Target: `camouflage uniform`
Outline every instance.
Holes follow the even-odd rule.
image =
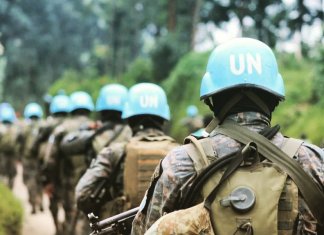
[[[168,154],[157,169],[154,175],[154,183],[149,187],[154,190],[152,196],[148,195],[142,202],[142,209],[136,216],[133,222],[132,234],[144,234],[147,229],[164,214],[177,210],[177,205],[181,199],[180,190],[184,190],[183,185],[186,185],[196,174],[193,162],[186,151],[184,146],[175,149]],[[324,185],[323,162],[317,154],[309,148],[303,145],[298,151],[297,160],[303,168],[314,180],[322,190]],[[264,127],[268,126],[270,122],[264,115],[254,112],[245,112],[232,115],[226,118],[233,120],[239,124],[245,126],[250,129],[257,132],[261,131]],[[215,154],[215,159],[220,158],[236,151],[241,147],[240,143],[226,136],[212,132],[210,137]],[[299,195],[299,212],[297,234],[316,234],[316,221],[307,207],[303,199]],[[280,148],[286,138],[281,133],[277,133],[270,141]]]
[[[17,173],[16,166],[16,161],[18,160],[19,150],[18,139],[19,137],[19,128],[14,124],[5,123],[1,123],[0,126],[0,174],[4,177],[7,182],[8,185],[12,190],[14,182],[14,179]]]
[[[40,162],[39,169],[39,180],[42,187],[48,183],[49,179],[45,167],[48,148],[48,140],[50,136],[54,130],[56,126],[60,125],[63,122],[64,118],[58,117],[54,117],[50,116],[43,122],[41,124],[39,128],[39,132],[37,137],[32,145],[31,151],[34,156],[38,156]],[[54,222],[56,230],[58,230],[58,220],[57,222],[58,206],[59,200],[54,192],[49,199],[50,205],[49,203],[49,208],[51,212]]]
[[[121,123],[115,123],[111,121],[108,121],[103,123],[101,127],[97,130],[93,137],[91,143],[91,145],[93,152],[95,158],[103,148],[115,143],[127,141],[131,138],[132,132],[129,126]]]
[[[87,158],[93,161],[103,148],[118,143],[128,142],[131,137],[132,133],[130,127],[126,124],[109,121],[107,121],[100,125],[100,127],[96,129],[96,132],[92,136],[90,140],[90,146],[86,148],[87,154]],[[77,228],[79,233],[87,235],[90,233],[88,221],[87,217],[83,216],[78,222]]]
[[[32,207],[32,213],[36,213],[36,206],[42,211],[43,210],[42,201],[42,188],[40,178],[40,160],[37,155],[32,149],[34,141],[36,140],[39,133],[39,128],[41,124],[41,121],[36,121],[28,120],[25,121],[25,125],[23,133],[22,159],[23,169],[23,180],[27,188],[29,196],[29,202]]]
[[[111,177],[113,170],[116,166],[118,161],[125,153],[126,146],[128,141],[124,141],[110,145],[110,147],[103,149],[98,156],[96,160],[81,178],[76,188],[76,196],[78,205],[84,212],[88,213],[94,210],[94,206],[93,199],[90,198],[90,195],[95,191],[102,180]],[[121,198],[116,200],[114,205],[110,207],[112,205],[105,205],[100,209],[99,214],[101,218],[108,217],[120,213],[124,211],[124,205]],[[123,173],[124,171],[123,164],[121,164],[121,169],[117,172],[116,181],[117,182],[113,182],[113,189],[111,193],[111,198],[115,199],[123,195]],[[154,129],[149,128],[143,130],[136,133],[133,138],[140,136],[161,136],[166,135],[161,131]]]
[[[65,219],[63,227],[67,235],[74,229],[77,217],[76,205],[74,199],[74,188],[80,176],[87,169],[86,161],[84,152],[72,155],[67,154],[62,151],[61,143],[64,137],[70,133],[73,132],[77,133],[91,129],[94,126],[92,121],[86,116],[77,116],[65,119],[62,123],[55,128],[52,134],[49,138],[48,152],[46,158],[47,177],[53,186],[52,199],[56,205],[61,199],[65,213]]]

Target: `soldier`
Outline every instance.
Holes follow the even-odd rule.
[[[203,127],[203,121],[202,117],[198,114],[198,110],[196,106],[194,105],[189,105],[186,110],[187,115],[188,116],[181,120],[181,125],[185,126],[188,130],[188,133],[193,133]]]
[[[94,109],[94,105],[91,98],[88,93],[82,91],[78,91],[71,94],[70,97],[71,106],[70,107],[71,117],[66,119],[59,125],[55,129],[49,138],[48,153],[50,155],[45,157],[47,160],[46,164],[49,175],[50,182],[47,188],[51,188],[57,194],[59,198],[62,198],[63,207],[65,214],[65,220],[63,224],[63,234],[73,234],[78,220],[78,215],[76,205],[74,198],[74,189],[81,175],[83,174],[87,167],[87,160],[85,156],[85,139],[87,140],[93,133],[94,122],[89,119],[89,115]]]
[[[96,103],[96,110],[99,117],[99,121],[97,123],[95,132],[91,135],[87,141],[86,153],[89,163],[93,160],[102,149],[114,143],[129,141],[131,137],[131,130],[129,127],[121,117],[124,104],[127,98],[127,88],[119,84],[109,84],[102,87],[99,93]],[[82,222],[84,223],[84,228],[81,228],[84,234],[90,234],[87,217],[84,217],[84,221],[79,223],[79,227],[83,226]]]
[[[27,188],[29,197],[29,202],[32,207],[31,213],[34,214],[36,213],[36,208],[43,212],[42,197],[42,189],[39,175],[40,165],[40,159],[38,159],[38,155],[35,155],[32,150],[32,146],[37,137],[39,132],[39,128],[41,124],[41,118],[43,117],[43,113],[42,109],[40,105],[36,103],[30,103],[25,106],[24,112],[24,118],[25,118],[23,126],[22,143],[22,153],[23,175],[23,181]]]
[[[322,211],[324,178],[323,171],[323,162],[320,157],[323,153],[318,147],[284,137],[278,130],[278,126],[270,128],[270,122],[273,110],[285,98],[283,81],[279,73],[275,57],[270,48],[260,41],[247,38],[237,38],[217,47],[212,53],[209,59],[206,72],[202,80],[200,96],[209,107],[219,122],[219,126],[214,125],[209,137],[182,146],[171,151],[163,160],[142,203],[141,208],[133,221],[132,234],[144,234],[148,228],[147,234],[320,234],[319,229],[324,220]],[[203,170],[215,169],[215,175],[210,173],[210,177],[198,185],[194,179],[201,180],[206,174],[199,175]],[[188,206],[198,205],[185,210],[174,211]],[[271,160],[262,162],[264,157]],[[199,152],[195,146],[201,147]],[[291,168],[297,170],[292,173]],[[182,204],[187,201],[187,206]]]
[[[95,158],[100,151],[104,148],[115,142],[119,142],[128,141],[131,136],[131,130],[129,127],[121,117],[124,104],[127,99],[127,88],[119,84],[110,84],[101,88],[100,92],[96,102],[96,110],[98,113],[100,121],[96,131],[89,140],[90,145],[88,149],[90,155],[90,159]]]
[[[55,96],[51,101],[49,108],[50,115],[43,124],[40,128],[39,133],[36,139],[33,144],[32,148],[33,154],[39,158],[41,162],[41,174],[40,178],[41,178],[42,185],[47,185],[45,191],[49,197],[49,206],[56,230],[56,234],[60,234],[60,229],[58,219],[58,212],[59,204],[61,201],[59,194],[54,188],[57,188],[57,183],[54,179],[55,177],[49,173],[46,164],[48,163],[48,159],[45,157],[49,157],[49,153],[46,152],[51,150],[48,144],[48,140],[54,129],[58,126],[67,118],[71,108],[70,100],[68,96],[61,94]],[[52,182],[52,184],[48,183]]]
[[[129,91],[128,100],[124,107],[123,118],[127,119],[133,133],[132,139],[127,143],[126,141],[113,144],[101,151],[96,160],[82,177],[79,182],[76,188],[76,196],[79,208],[86,213],[93,212],[100,213],[101,218],[114,215],[123,211],[137,206],[145,191],[155,167],[166,152],[177,145],[171,137],[165,135],[162,130],[163,124],[170,119],[170,111],[164,91],[157,85],[149,83],[142,83],[133,86]],[[103,196],[101,192],[108,192]],[[101,213],[103,209],[105,213]]]
[[[8,103],[0,103],[0,122],[1,120],[0,129],[0,174],[4,177],[7,184],[10,189],[13,189],[14,179],[17,173],[16,166],[16,162],[18,158],[18,153],[19,149],[17,145],[17,141],[19,136],[19,131],[16,125],[15,126],[16,120],[16,116],[13,107]]]

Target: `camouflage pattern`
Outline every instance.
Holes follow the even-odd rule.
[[[33,142],[31,150],[33,155],[37,156],[40,162],[39,175],[39,180],[42,186],[46,185],[49,181],[48,177],[46,173],[45,168],[46,156],[48,148],[48,141],[49,137],[57,126],[63,122],[64,118],[60,117],[54,117],[50,116],[40,124],[39,131],[38,135],[34,142]],[[58,215],[59,199],[55,193],[51,193],[49,200],[49,207],[55,226],[55,227],[58,232],[58,221],[57,217]]]
[[[203,203],[201,203],[185,210],[181,210],[169,213],[159,219],[146,231],[145,235],[158,235],[179,234],[194,235],[198,234],[209,235],[214,235],[213,227],[209,218],[209,214],[208,210],[204,207]]]
[[[123,142],[115,143],[106,148],[102,150],[95,161],[82,177],[79,182],[76,188],[76,197],[78,205],[83,211],[87,213],[93,210],[94,206],[93,201],[90,196],[97,188],[100,183],[103,179],[111,177],[113,170],[116,166],[118,161],[122,156],[125,152],[126,147],[128,140]],[[124,201],[122,197],[123,193],[123,175],[124,167],[122,163],[120,171],[117,172],[116,182],[113,183],[113,189],[111,193],[113,199],[115,199],[114,204],[119,205],[117,209],[116,206],[109,204],[108,205],[104,205],[99,212],[100,218],[108,217],[124,211]],[[136,137],[146,135],[157,136],[161,136],[165,134],[163,132],[155,129],[146,129],[141,131],[137,132],[133,138],[138,138]]]
[[[36,121],[32,120],[25,120],[24,130],[22,136],[23,142],[21,151],[22,151],[23,178],[23,181],[27,188],[29,197],[29,202],[32,207],[32,213],[36,213],[36,208],[43,212],[42,197],[42,187],[40,177],[40,160],[33,150],[33,144],[37,138],[39,133],[39,128],[41,124],[41,120]]]
[[[78,214],[74,198],[74,188],[78,179],[81,175],[81,172],[85,171],[87,167],[84,154],[80,154],[77,156],[67,156],[63,154],[60,148],[60,144],[65,135],[71,132],[78,131],[88,130],[94,126],[94,123],[85,116],[75,116],[70,118],[66,118],[62,123],[55,128],[49,139],[48,148],[45,158],[47,177],[51,187],[51,198],[55,199],[53,206],[54,211],[58,201],[62,201],[64,212],[65,210],[65,220],[63,226],[64,234],[73,234],[77,220]],[[78,162],[77,166],[73,163]]]
[[[101,133],[96,135],[93,139],[91,144],[94,151],[95,156],[97,156],[104,147],[108,147],[110,145],[114,143],[124,142],[128,142],[132,136],[132,132],[129,126],[121,123],[116,123],[109,121],[105,122],[104,122],[98,130],[100,131],[101,128],[103,128],[107,127],[107,129]]]
[[[143,199],[141,209],[133,221],[132,234],[144,234],[149,227],[163,215],[176,210],[178,203],[181,198],[182,191],[186,189],[183,185],[187,185],[196,174],[192,161],[186,151],[183,145],[170,152],[163,160],[161,166],[157,171],[155,175],[149,190],[153,190],[153,195]],[[311,176],[321,189],[323,189],[324,183],[324,169],[323,162],[317,154],[305,146],[301,146],[298,151],[297,160],[306,172]],[[254,131],[259,132],[270,123],[269,119],[260,113],[252,112],[247,112],[229,116],[228,118]],[[214,130],[210,135],[210,137],[215,154],[215,159],[220,158],[236,151],[240,148],[240,143],[226,136],[216,133]],[[316,234],[316,222],[314,218],[301,197],[299,205],[298,230],[296,234]],[[283,145],[285,138],[281,133],[277,133],[270,141],[280,148]]]
[[[0,123],[0,173],[8,187],[12,189],[13,187],[14,179],[17,173],[16,166],[16,162],[19,158],[19,150],[20,146],[17,144],[21,141],[18,140],[20,133],[19,128],[14,124],[5,123],[7,124]]]
[[[64,118],[62,117],[55,117],[49,116],[49,117],[40,123],[39,128],[38,134],[36,138],[33,142],[31,148],[32,154],[37,155],[41,162],[41,164],[43,164],[45,160],[46,150],[46,146],[48,143],[49,136],[51,135],[55,128],[57,126],[63,122]]]

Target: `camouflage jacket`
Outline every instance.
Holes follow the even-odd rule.
[[[67,118],[59,125],[55,127],[53,131],[48,140],[46,152],[44,159],[45,170],[44,171],[46,175],[47,181],[57,184],[66,180],[66,177],[72,175],[73,171],[70,163],[68,158],[63,154],[61,148],[60,150],[60,145],[62,140],[64,136],[71,132],[81,130],[86,130],[94,126],[92,121],[87,117],[85,116],[77,116],[75,117]]]
[[[6,124],[0,123],[0,154],[8,156],[11,156],[12,160],[16,160],[18,158],[18,154],[20,154],[21,141],[20,140],[20,128],[15,124]]]
[[[54,131],[55,127],[61,124],[64,120],[64,118],[58,117],[51,117],[51,116],[47,118],[47,119],[40,123],[38,134],[36,139],[33,141],[31,150],[34,154],[38,155],[40,145],[47,142],[49,137],[52,133]]]
[[[45,121],[43,120],[31,121],[33,120],[27,120],[26,122],[25,120],[24,130],[22,136],[23,134],[23,157],[26,158],[30,158],[34,159],[37,157],[37,153],[36,156],[34,150],[34,145],[35,141],[39,138],[41,128],[45,123]]]
[[[157,220],[162,216],[175,210],[179,202],[180,194],[180,189],[189,182],[196,173],[193,163],[191,159],[186,151],[183,145],[171,151],[164,159],[161,164],[156,170],[150,187],[154,189],[151,199],[145,196],[141,204],[142,209],[137,214],[133,222],[132,234],[144,234],[147,229]],[[297,160],[308,174],[312,177],[322,190],[324,190],[324,177],[323,173],[324,169],[323,162],[319,155],[303,144],[298,151]],[[210,135],[212,146],[215,153],[215,159],[220,158],[234,152],[238,151],[241,145],[236,141],[228,137],[213,131]],[[261,131],[264,127],[268,126],[270,122],[266,117],[258,113],[252,112],[240,113],[227,117],[239,124],[257,132]],[[298,232],[297,234],[316,234],[316,222],[300,195],[299,204]],[[270,141],[280,148],[284,141],[284,137],[281,133],[277,133]]]
[[[76,198],[79,209],[80,209],[86,212],[89,212],[93,206],[93,201],[89,196],[95,191],[102,180],[109,178],[112,174],[113,170],[117,165],[118,161],[125,153],[126,146],[128,142],[124,141],[125,142],[114,143],[108,147],[104,148],[99,154],[96,159],[87,170],[81,178],[78,183],[75,190]],[[123,164],[116,176],[116,182],[113,182],[113,188],[112,197],[117,197],[123,195]],[[132,137],[135,138],[144,135],[164,135],[164,133],[158,130],[154,129],[147,129],[138,132]]]
[[[107,147],[112,144],[114,143],[123,142],[128,142],[132,135],[132,132],[129,126],[121,123],[107,122],[106,122],[102,124],[102,125],[95,133],[92,139],[92,147],[96,155],[105,147]]]

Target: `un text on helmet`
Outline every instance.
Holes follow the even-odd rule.
[[[154,95],[142,95],[144,96],[140,96],[140,106],[143,108],[158,108],[158,96]]]
[[[240,75],[246,72],[245,71],[246,69],[248,74],[252,74],[254,70],[259,74],[261,75],[262,73],[262,65],[261,58],[260,54],[256,53],[254,57],[251,53],[245,53],[247,54],[242,54],[234,55],[236,54],[231,54],[229,58],[231,72],[235,75]],[[237,60],[238,62],[238,67],[237,64]]]
[[[107,97],[106,99],[106,103],[112,105],[120,105],[121,103],[121,98],[119,97],[114,96],[112,97]]]

